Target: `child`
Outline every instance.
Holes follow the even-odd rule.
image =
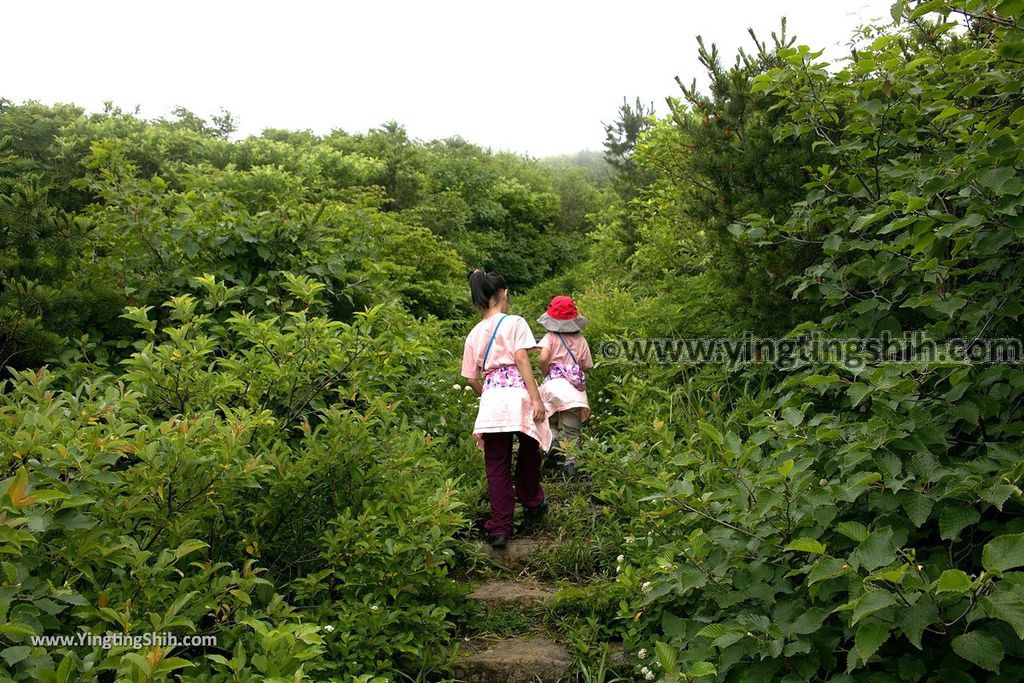
[[[545,378],[540,387],[540,392],[545,404],[552,431],[556,434],[560,452],[564,452],[564,446],[578,438],[582,422],[588,419],[590,411],[585,385],[585,372],[593,366],[593,359],[587,342],[580,332],[588,322],[586,318],[579,314],[572,298],[568,296],[556,296],[551,301],[547,310],[538,320],[549,332],[541,340],[540,369]],[[575,461],[568,455],[564,465],[565,477],[572,478],[575,474]]]
[[[519,316],[509,315],[508,289],[505,281],[500,275],[477,269],[468,276],[473,303],[482,313],[482,319],[470,332],[465,342],[461,373],[481,398],[474,428],[474,437],[484,454],[491,514],[484,526],[491,547],[503,548],[512,532],[516,497],[524,508],[524,527],[532,527],[539,523],[548,506],[540,484],[541,452],[550,448],[551,432],[527,352],[538,347],[527,321]],[[513,484],[512,463],[513,436],[517,437],[519,445]]]

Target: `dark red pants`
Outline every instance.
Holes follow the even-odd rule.
[[[528,435],[520,432],[482,433],[484,449],[485,465],[491,509],[491,516],[483,526],[490,536],[511,536],[513,529],[513,520],[516,498],[523,506],[534,507],[544,501],[544,494],[540,484],[541,456],[538,442]],[[513,434],[518,435],[519,445],[513,483],[512,463]]]

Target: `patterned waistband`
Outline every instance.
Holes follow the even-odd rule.
[[[577,364],[570,364],[554,363],[550,365],[545,381],[557,378],[562,378],[568,381],[579,391],[585,391],[585,376],[583,372]]]
[[[517,366],[512,365],[510,366],[501,366],[485,373],[483,384],[483,390],[496,387],[516,387],[525,389],[526,385],[519,371]]]

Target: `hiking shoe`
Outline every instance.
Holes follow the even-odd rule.
[[[504,549],[507,545],[507,536],[488,536],[488,542],[491,547],[495,549]]]
[[[534,507],[524,507],[523,516],[522,529],[527,530],[532,529],[540,525],[548,509],[548,503],[546,499],[538,505]]]

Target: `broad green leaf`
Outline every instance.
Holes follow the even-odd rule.
[[[934,505],[934,500],[925,494],[914,491],[902,491],[900,494],[900,502],[908,517],[917,527],[922,526],[927,520]]]
[[[1004,649],[999,639],[980,631],[973,631],[962,635],[954,637],[951,642],[953,651],[961,657],[988,671],[999,672],[999,665],[1004,656]]]
[[[829,611],[821,608],[812,607],[799,615],[787,628],[783,626],[783,631],[788,635],[803,635],[813,633],[821,628],[822,624],[829,614]]]
[[[963,529],[980,521],[980,515],[976,509],[970,506],[951,504],[942,509],[939,518],[940,537],[945,540],[955,540]]]
[[[820,542],[814,539],[804,537],[795,540],[791,542],[786,546],[786,550],[792,550],[816,554],[823,554],[826,549]]]
[[[664,642],[658,641],[655,646],[656,655],[663,668],[668,672],[676,671],[677,666],[677,659],[675,650]]]
[[[1018,586],[1006,586],[1000,585],[998,589],[990,595],[982,599],[982,603],[989,615],[993,618],[1000,619],[1011,625],[1017,634],[1018,638],[1024,639],[1024,587]]]
[[[920,596],[915,604],[896,611],[896,623],[907,638],[918,650],[922,649],[921,639],[925,629],[939,618],[937,607],[925,596]]]
[[[892,530],[888,528],[872,532],[851,556],[851,563],[855,561],[860,567],[870,571],[889,564],[896,559],[896,549],[892,539]]]
[[[863,524],[853,521],[847,521],[839,524],[836,529],[839,533],[859,543],[865,541],[869,535],[869,531]]]
[[[868,590],[857,601],[851,620],[851,625],[855,625],[864,618],[894,604],[894,596],[886,590]]]
[[[886,624],[877,621],[862,623],[858,628],[855,638],[855,646],[858,654],[862,662],[866,664],[872,656],[888,638],[890,634],[890,627]]]
[[[1011,534],[998,537],[984,546],[982,557],[982,564],[987,571],[999,573],[1024,565],[1024,534]]]
[[[972,586],[972,582],[969,576],[964,572],[960,570],[951,569],[943,571],[937,582],[936,589],[936,593],[948,592],[963,593],[970,591]]]
[[[793,407],[788,407],[782,410],[783,419],[792,426],[798,426],[804,421],[804,414],[800,409]]]

